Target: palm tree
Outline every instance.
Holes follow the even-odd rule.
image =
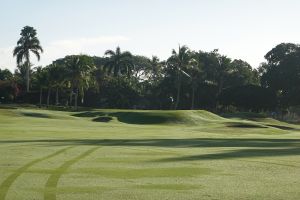
[[[93,79],[94,83],[94,88],[95,88],[97,92],[99,92],[101,84],[102,84],[105,76],[105,72],[104,71],[103,66],[96,66],[94,70],[91,72],[91,76],[94,80]]]
[[[189,72],[192,88],[192,96],[191,109],[193,110],[195,107],[195,93],[199,84],[204,80],[203,65],[202,61],[201,63],[201,59],[197,54],[193,54],[193,58],[190,60],[188,70],[188,74]]]
[[[151,70],[152,72],[151,77],[151,81],[153,82],[157,82],[161,78],[163,66],[162,62],[160,62],[159,58],[156,56],[152,56],[152,60],[151,58],[150,63],[152,69]]]
[[[40,65],[39,67],[36,67],[36,71],[34,73],[35,76],[34,76],[36,80],[38,85],[39,85],[40,89],[39,106],[40,107],[42,107],[43,90],[46,86],[47,88],[47,78],[48,74],[46,73],[48,73],[44,67],[43,69]]]
[[[68,56],[66,59],[66,63],[67,71],[70,83],[71,90],[70,97],[70,105],[72,102],[72,97],[75,89],[75,101],[74,106],[76,111],[78,108],[78,100],[79,92],[80,92],[82,97],[82,101],[83,103],[84,91],[85,89],[89,87],[89,85],[91,78],[90,74],[94,68],[93,62],[89,57],[84,55],[79,55],[81,56]]]
[[[218,59],[218,66],[217,75],[218,91],[218,95],[220,94],[223,88],[224,84],[224,80],[226,76],[231,70],[232,66],[231,63],[231,59],[225,56],[219,56]]]
[[[22,87],[22,89],[24,89],[23,86],[25,86],[26,84],[26,78],[27,68],[27,64],[22,64],[22,63],[16,66],[18,67],[16,68],[14,73],[15,75],[15,77],[19,85],[21,85]],[[32,69],[30,72],[31,74]]]
[[[30,82],[30,69],[31,65],[30,62],[30,53],[32,53],[36,56],[39,61],[40,59],[40,55],[43,51],[43,50],[37,37],[37,33],[35,29],[34,28],[29,26],[25,26],[21,31],[21,37],[18,41],[16,46],[13,52],[13,56],[16,57],[17,63],[18,65],[22,63],[27,65],[26,66],[26,91],[29,92]]]
[[[214,62],[213,69],[214,67],[213,75],[215,80],[214,80],[218,88],[218,90],[216,94],[216,96],[218,96],[220,95],[222,91],[224,86],[224,82],[229,73],[232,71],[232,66],[231,59],[226,56],[222,55],[220,55],[217,49],[210,53],[212,58],[213,58]],[[217,99],[216,106],[216,110],[219,106],[219,102]]]
[[[127,74],[127,76],[130,76],[132,69],[133,66],[132,61],[132,55],[129,51],[121,52],[120,47],[118,47],[117,46],[116,51],[111,50],[107,50],[105,53],[106,56],[108,56],[108,60],[105,65],[105,69],[109,68],[108,69],[109,73],[113,73],[114,76],[118,76],[123,74]]]
[[[56,90],[55,101],[55,105],[58,105],[59,103],[59,89],[63,87],[66,81],[66,69],[62,66],[54,62],[54,63],[48,66],[49,70],[49,76],[50,80],[51,88],[53,88]]]
[[[46,82],[46,86],[48,90],[47,93],[46,106],[49,107],[50,103],[50,99],[51,91],[53,86],[52,85],[51,69],[51,65],[47,66],[45,69],[44,67]]]
[[[182,79],[182,75],[189,76],[184,70],[188,66],[190,59],[190,52],[188,47],[186,46],[182,46],[182,48],[179,44],[179,48],[177,53],[175,49],[172,50],[172,55],[168,60],[168,64],[175,68],[177,76],[177,91],[176,100],[175,104],[174,109],[177,109],[179,104],[180,98],[181,89]]]

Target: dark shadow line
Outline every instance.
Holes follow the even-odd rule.
[[[188,161],[209,160],[218,160],[231,159],[244,158],[265,157],[274,157],[283,156],[296,155],[300,155],[300,148],[294,147],[295,148],[277,149],[245,149],[227,152],[225,153],[208,154],[200,155],[186,156],[175,158],[162,159],[158,161],[162,161],[169,162]]]
[[[63,146],[61,145],[72,146],[82,145],[93,146],[97,145],[106,146],[112,146],[147,147],[186,148],[197,147],[201,148],[224,147],[254,147],[271,148],[286,147],[284,148],[292,147],[296,147],[300,146],[300,139],[251,139],[229,138],[200,138],[178,139],[173,139],[64,139],[36,140],[4,140],[0,141],[0,144],[4,144],[37,143],[35,144],[40,145]]]
[[[94,118],[93,121],[99,121],[96,119],[100,119],[104,117],[107,118],[111,118],[116,117],[120,122],[128,124],[144,125],[174,123],[181,123],[185,120],[169,112],[159,113],[155,113],[142,111],[136,112],[121,111],[111,112],[102,112],[104,111],[97,112],[93,111],[95,112],[87,111],[89,112],[83,112],[75,114],[71,116],[80,117]]]

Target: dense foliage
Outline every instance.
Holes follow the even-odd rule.
[[[177,49],[172,50],[169,58],[161,62],[157,56],[150,58],[133,54],[127,51],[122,51],[119,46],[115,50],[107,50],[103,57],[93,57],[86,55],[70,55],[56,60],[50,65],[43,67],[33,67],[29,60],[30,51],[39,58],[42,50],[34,28],[26,26],[21,33],[21,37],[13,54],[17,57],[17,69],[13,74],[7,70],[0,70],[0,92],[1,102],[13,102],[32,103],[42,105],[54,105],[71,106],[77,109],[77,105],[104,108],[129,108],[152,109],[203,109],[216,110],[233,108],[248,111],[274,110],[278,108],[285,108],[299,104],[300,100],[300,46],[295,44],[280,44],[265,55],[267,63],[262,63],[258,69],[254,69],[246,62],[242,60],[232,59],[222,55],[216,49],[210,52],[194,51],[185,46],[181,46]]]

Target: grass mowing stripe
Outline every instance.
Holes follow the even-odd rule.
[[[7,177],[1,184],[0,187],[0,200],[4,200],[5,199],[9,189],[13,183],[18,177],[32,166],[37,163],[53,157],[65,152],[66,151],[71,148],[74,148],[72,147],[68,147],[42,158],[37,159],[30,162],[20,168],[16,170],[16,172]]]
[[[300,124],[289,124],[271,119],[255,116],[251,119],[245,115],[230,119],[224,119],[204,111],[163,111],[105,110],[91,109],[74,112],[53,111],[34,108],[20,108],[13,110],[0,111],[0,184],[20,167],[34,160],[48,155],[64,148],[74,146],[74,149],[42,162],[35,164],[18,177],[9,189],[5,200],[12,199],[43,199],[47,189],[54,191],[56,199],[70,200],[79,199],[127,200],[136,199],[148,200],[153,199],[170,199],[174,200],[189,199],[264,199],[268,200],[277,199],[299,199],[300,195]],[[101,147],[88,156],[69,167],[58,179],[55,187],[46,188],[47,181],[62,165],[94,147]],[[112,117],[112,121],[104,122],[107,116]],[[39,152],[31,154],[39,144]],[[20,165],[9,166],[17,161]],[[22,145],[22,148],[14,148],[17,146]],[[33,155],[29,157],[22,157],[26,155]]]
[[[55,200],[56,198],[56,190],[58,182],[61,176],[67,171],[69,167],[77,162],[82,159],[86,157],[98,149],[100,147],[94,147],[96,148],[89,149],[89,150],[70,160],[61,165],[60,167],[56,169],[48,179],[46,185],[44,196],[44,200]]]
[[[237,160],[245,162],[249,162],[260,163],[271,165],[275,165],[288,167],[299,168],[299,166],[287,164],[282,164],[277,162],[263,161],[253,160],[237,159]]]

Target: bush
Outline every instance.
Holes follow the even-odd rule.
[[[220,103],[224,106],[234,106],[240,109],[247,111],[253,111],[258,112],[264,110],[271,110],[275,109],[277,102],[276,93],[268,89],[263,88],[259,86],[251,85],[245,85],[247,86],[242,86],[234,87],[223,90],[219,97],[218,96]]]

